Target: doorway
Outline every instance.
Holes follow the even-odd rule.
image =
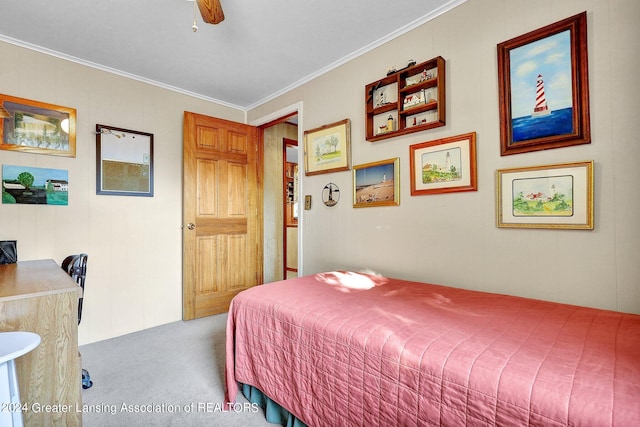
[[[284,248],[283,253],[283,273],[284,279],[294,278],[298,276],[298,218],[299,214],[298,209],[299,205],[298,200],[299,174],[298,161],[298,144],[297,140],[283,138],[283,200],[284,204],[283,239]]]
[[[281,280],[300,274],[301,252],[300,237],[299,232],[302,226],[302,219],[296,210],[296,221],[292,221],[294,214],[294,205],[287,202],[288,193],[287,186],[287,168],[294,168],[289,163],[295,164],[300,154],[297,148],[300,130],[298,120],[299,116],[297,110],[272,116],[274,119],[264,119],[265,124],[251,123],[259,126],[263,131],[264,165],[264,200],[263,204],[264,218],[264,261],[263,270],[265,283]],[[301,190],[301,185],[294,184],[291,195],[294,199],[299,197]],[[289,162],[285,155],[287,145],[294,148],[289,149]],[[290,169],[289,176],[293,177]]]

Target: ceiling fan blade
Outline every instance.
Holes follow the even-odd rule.
[[[219,0],[196,0],[204,22],[211,24],[218,24],[224,20],[224,14],[221,7]]]

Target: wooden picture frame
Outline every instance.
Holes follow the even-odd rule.
[[[153,197],[154,193],[153,134],[97,124],[96,129],[96,195],[109,195]]]
[[[353,166],[353,207],[394,206],[400,205],[399,157],[386,160]]]
[[[476,142],[476,131],[464,134],[416,144],[409,147],[410,159],[411,196],[470,191],[477,191]]]
[[[548,165],[503,169],[496,171],[497,227],[514,228],[584,229],[592,230],[594,226],[593,193],[593,161],[585,161]]]
[[[350,169],[350,156],[351,150],[350,143],[350,119],[346,119],[309,130],[304,132],[304,142],[305,176],[341,171],[345,171]]]
[[[71,157],[76,157],[76,109],[7,95],[0,94],[0,106],[11,116],[0,119],[0,149],[14,151]]]
[[[590,126],[587,48],[587,22],[586,11],[574,16],[504,42],[497,45],[500,116],[501,156],[591,143]]]

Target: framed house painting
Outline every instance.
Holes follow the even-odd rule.
[[[579,162],[515,168],[498,170],[496,175],[497,197],[497,227],[510,228],[594,229],[593,192],[593,161]]]
[[[586,11],[574,16],[498,44],[498,74],[500,113],[501,156],[591,143],[590,130],[587,43],[587,22]]]

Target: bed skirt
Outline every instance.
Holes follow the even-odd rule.
[[[284,427],[307,427],[306,424],[301,421],[286,409],[274,401],[255,387],[242,383],[241,388],[242,393],[249,402],[257,404],[264,410],[266,421],[270,423],[282,425]]]

